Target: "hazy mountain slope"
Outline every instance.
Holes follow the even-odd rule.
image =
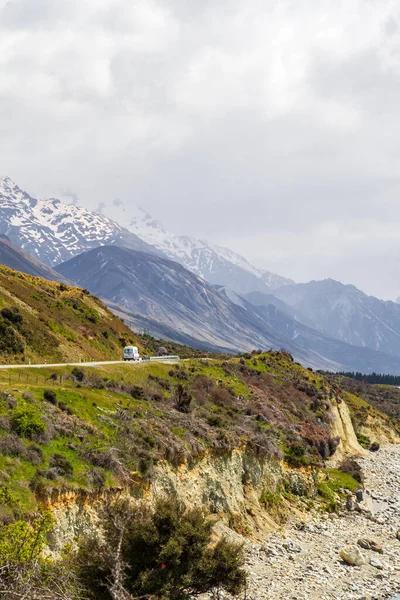
[[[141,329],[146,328],[155,335],[168,337],[182,343],[189,343],[201,348],[242,351],[260,348],[285,348],[306,365],[333,370],[356,369],[376,370],[385,367],[392,372],[400,373],[400,359],[384,355],[368,349],[361,349],[333,339],[302,324],[272,305],[265,307],[255,307],[243,299],[237,305],[228,296],[176,263],[156,256],[112,246],[106,246],[84,253],[57,267],[58,271],[80,285],[111,302],[115,310],[125,312],[128,322]]]
[[[160,322],[179,332],[205,342],[214,347],[230,348],[232,351],[240,349],[251,349],[258,346],[267,347],[279,345],[281,341],[274,331],[268,338],[265,331],[259,333],[254,322],[261,324],[260,319],[250,310],[248,314],[225,297],[217,292],[215,288],[186,269],[180,264],[152,255],[111,246],[107,246],[84,253],[57,267],[58,271],[78,284],[111,301],[129,310]]]
[[[399,373],[400,361],[399,357],[372,350],[367,347],[358,347],[331,337],[297,321],[273,305],[266,307],[258,307],[257,311],[259,315],[264,317],[271,327],[282,332],[282,336],[291,340],[297,347],[306,349],[321,357],[321,362],[325,361],[332,364],[327,370],[343,370],[336,368],[338,364],[352,365],[348,370],[366,373],[378,372],[383,373]],[[317,368],[322,368],[315,364]]]
[[[283,287],[273,292],[276,296],[294,309],[299,320],[305,319],[319,329],[338,339],[358,346],[370,348],[400,357],[400,306],[393,302],[380,300],[374,297],[367,295],[352,285],[345,285],[330,279],[322,281],[315,281],[305,284],[297,284]]]
[[[245,293],[256,290],[267,292],[293,282],[278,275],[258,269],[252,265],[243,257],[229,249],[221,247],[191,237],[176,235],[166,230],[164,226],[145,211],[139,207],[130,206],[129,211],[135,215],[127,222],[128,229],[145,241],[158,249],[167,257],[180,263],[186,268],[210,283],[224,285],[239,293]],[[117,207],[113,206],[111,211],[116,214]],[[119,218],[124,219],[123,212]]]
[[[256,307],[266,307],[270,305],[274,306],[294,319],[314,329],[315,329],[313,322],[309,319],[308,319],[295,308],[286,303],[272,294],[266,294],[262,292],[251,292],[242,296],[244,297],[242,298]]]
[[[31,256],[30,254],[11,243],[7,237],[0,235],[0,264],[24,273],[47,279],[47,280],[60,282],[69,283],[67,279],[58,273],[50,267]]]
[[[21,189],[8,178],[0,178],[0,234],[5,234],[13,243],[22,248],[46,264],[54,265],[64,261],[86,250],[106,244],[117,244],[132,248],[151,252],[156,251],[136,236],[108,218],[71,204],[66,204],[57,199],[39,200],[32,197]]]
[[[67,361],[120,359],[125,341],[131,341],[140,346],[136,337],[131,330],[96,298],[86,291],[18,272],[0,265],[0,363],[37,362],[63,362]]]

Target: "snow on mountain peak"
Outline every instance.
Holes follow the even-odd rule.
[[[114,244],[119,243],[135,249],[147,251],[153,250],[131,233],[109,218],[72,204],[66,204],[55,198],[44,200],[32,198],[7,177],[1,177],[0,182],[0,232],[8,236],[12,242],[26,250],[47,264],[55,265],[91,248],[107,244]]]
[[[143,208],[136,206],[130,206],[129,211],[132,216],[128,225],[128,229],[140,238],[160,251],[169,258],[180,263],[186,268],[211,283],[224,285],[231,288],[239,293],[244,293],[256,289],[267,292],[286,284],[289,281],[270,273],[270,281],[264,280],[264,272],[251,264],[242,256],[229,249],[212,244],[204,240],[182,235],[177,235],[169,231],[157,220],[147,213]]]
[[[167,233],[164,227],[159,221],[155,219],[141,207],[135,205],[130,208],[131,218],[129,222],[129,229],[134,232],[134,230],[141,231],[145,232],[148,229],[154,232],[159,232],[163,234]]]
[[[108,215],[93,212],[74,204],[67,204],[56,198],[38,199],[32,197],[22,190],[8,177],[0,177],[0,232],[10,237],[11,241],[50,265],[55,265],[94,247],[109,244],[115,244],[149,252],[157,250],[170,259],[180,263],[189,270],[211,283],[223,285],[239,294],[254,291],[268,292],[289,282],[285,279],[270,273],[266,273],[250,264],[245,258],[229,249],[214,245],[202,240],[169,232],[159,221],[155,219],[142,207],[129,205],[129,210],[119,198],[103,209]],[[118,224],[118,220],[126,225],[126,229]]]

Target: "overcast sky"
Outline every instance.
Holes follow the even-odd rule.
[[[301,281],[330,277],[354,284],[367,292],[388,299],[400,294],[400,0],[0,0],[0,173],[8,175],[33,195],[65,197],[91,208],[120,199],[127,205],[137,203],[175,232],[201,237],[238,251],[257,265]]]

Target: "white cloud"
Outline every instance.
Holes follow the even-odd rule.
[[[72,188],[83,203],[92,208],[120,197],[128,211],[132,201],[142,205],[176,231],[211,238],[215,242],[227,243],[267,268],[275,268],[296,278],[331,276],[354,282],[378,295],[395,295],[397,291],[394,275],[400,250],[395,234],[400,227],[398,158],[400,133],[400,12],[397,0],[247,0],[227,0],[190,3],[182,0],[67,0],[0,0],[0,159],[3,172],[34,193],[50,197]],[[378,279],[367,266],[386,261]]]

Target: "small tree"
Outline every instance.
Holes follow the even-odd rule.
[[[223,589],[232,594],[238,594],[245,586],[246,574],[243,568],[243,555],[241,546],[222,539],[214,546],[210,545],[213,522],[205,518],[199,509],[187,510],[178,500],[159,500],[153,512],[147,508],[133,510],[126,504],[121,504],[108,513],[105,519],[105,541],[91,539],[81,546],[78,557],[79,571],[82,583],[97,600],[133,600],[137,598],[150,598],[166,600],[185,600],[216,589]]]

